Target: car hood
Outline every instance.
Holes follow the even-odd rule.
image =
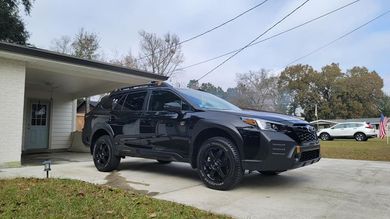
[[[297,125],[306,125],[310,124],[306,121],[293,116],[286,115],[272,112],[257,111],[249,110],[243,110],[241,111],[228,111],[231,113],[235,114],[239,116],[248,117],[266,120],[279,123],[286,125],[292,126]]]

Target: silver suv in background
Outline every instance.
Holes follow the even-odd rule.
[[[332,140],[336,138],[353,138],[357,141],[367,141],[368,138],[377,136],[375,129],[372,125],[365,122],[347,122],[345,123],[339,123],[329,128],[324,129],[320,130],[317,134],[320,139],[325,141],[326,140]]]

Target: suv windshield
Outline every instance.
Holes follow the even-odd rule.
[[[203,109],[227,110],[240,111],[241,109],[234,105],[218,97],[213,95],[206,92],[190,89],[185,89],[181,88],[179,89],[178,89],[184,96],[188,101],[197,107]]]

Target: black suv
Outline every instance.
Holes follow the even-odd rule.
[[[312,164],[320,160],[320,147],[315,129],[306,122],[295,117],[274,113],[243,110],[222,99],[208,93],[192,89],[174,88],[165,82],[156,82],[149,84],[123,88],[114,91],[102,99],[95,109],[86,115],[83,133],[83,143],[89,146],[96,168],[100,171],[111,171],[117,168],[122,157],[130,156],[154,159],[163,164],[175,161],[190,163],[192,167],[197,169],[199,174],[205,185],[213,189],[226,190],[234,187],[242,178],[245,170],[256,170],[265,175],[275,175],[284,171]]]

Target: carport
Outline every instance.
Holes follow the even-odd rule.
[[[143,71],[116,66],[106,63],[87,60],[36,48],[0,42],[0,86],[1,92],[0,101],[1,105],[0,110],[0,158],[0,166],[19,166],[22,152],[47,152],[67,150],[71,144],[71,133],[76,130],[76,116],[77,98],[85,97],[108,92],[116,88],[138,84],[146,83],[157,80],[166,80],[166,77]]]

